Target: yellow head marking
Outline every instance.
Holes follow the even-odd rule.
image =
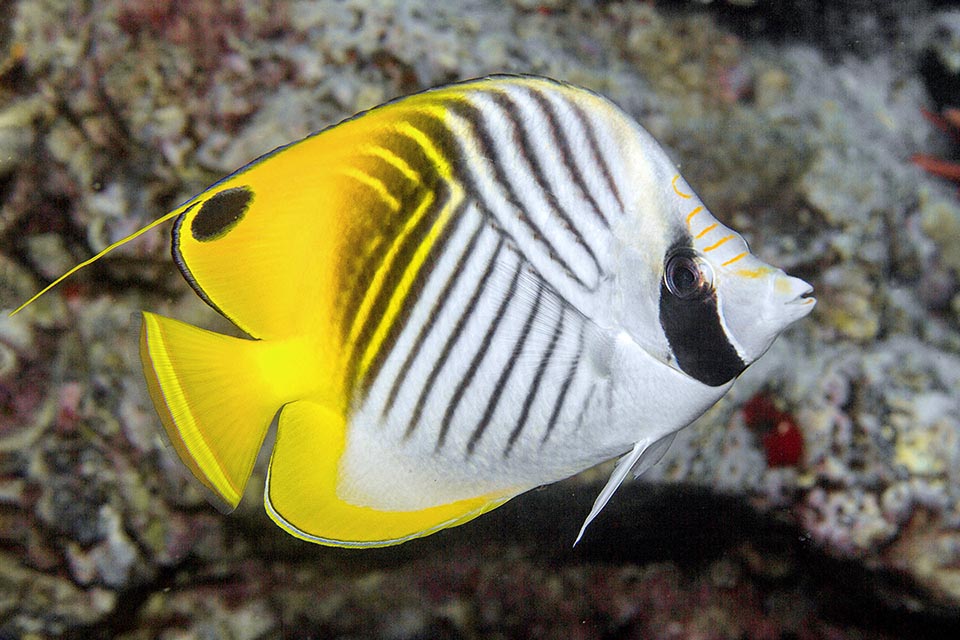
[[[727,235],[722,238],[713,244],[703,249],[704,252],[708,252],[713,250],[721,246],[734,237],[733,235]]]
[[[747,256],[748,254],[747,252],[743,252],[735,256],[720,264],[723,268],[738,261]]]
[[[681,198],[688,199],[692,197],[692,194],[685,193],[680,190],[677,185],[678,180],[681,178],[680,174],[676,174],[672,180],[671,185],[675,193]]]
[[[695,239],[700,239],[718,226],[717,223],[713,223],[705,228],[695,236]]]
[[[769,270],[769,269],[761,267],[760,268],[750,269],[741,269],[736,271],[735,274],[741,277],[753,279],[759,278],[765,275]]]
[[[786,278],[776,278],[774,282],[774,288],[775,292],[782,295],[789,295],[792,289],[791,282]]]
[[[703,206],[698,206],[689,213],[686,218],[686,223],[689,229],[691,227],[692,219],[703,210]]]

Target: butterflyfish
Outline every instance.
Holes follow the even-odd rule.
[[[596,516],[631,470],[638,475],[661,457],[677,433],[717,401],[787,326],[809,314],[815,303],[809,284],[757,259],[741,236],[713,216],[649,133],[610,101],[590,91],[540,77],[494,76],[433,89],[384,104],[262,156],[73,270],[166,220],[174,219],[171,255],[196,294],[249,337],[229,337],[144,311],[140,355],[150,396],[178,456],[225,511],[237,507],[270,424],[277,418],[277,432],[264,487],[265,509],[275,523],[297,538],[325,545],[371,547],[397,544],[467,522],[532,488],[559,480],[622,455],[581,530]]]

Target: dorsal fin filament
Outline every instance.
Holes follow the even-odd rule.
[[[185,207],[178,207],[173,211],[150,223],[118,241],[111,244],[97,254],[75,266],[49,284],[10,313],[8,317],[12,317],[34,302],[43,295],[73,274],[97,261],[115,249],[131,241],[157,226],[185,212]]]

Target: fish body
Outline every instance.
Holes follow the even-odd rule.
[[[181,459],[226,510],[237,506],[270,423],[279,412],[278,431],[265,486],[265,509],[276,523],[296,537],[323,544],[363,547],[396,544],[465,522],[517,495],[626,453],[586,522],[593,518],[631,469],[643,470],[661,456],[675,433],[717,401],[784,328],[813,309],[810,286],[753,257],[742,237],[713,217],[650,135],[608,100],[582,89],[542,78],[498,76],[434,89],[388,103],[265,155],[173,210],[173,256],[196,293],[248,335],[249,339],[224,336],[145,312],[140,351],[153,402]]]

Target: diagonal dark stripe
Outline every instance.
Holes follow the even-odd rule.
[[[625,211],[623,200],[617,188],[610,169],[603,156],[592,125],[580,107],[574,103],[570,103],[570,108],[581,125],[587,138],[588,145],[594,158],[607,185],[617,202],[621,212]]]
[[[536,241],[544,246],[550,259],[561,267],[567,275],[589,290],[589,285],[578,278],[571,267],[550,242],[536,223],[528,216],[514,191],[510,180],[499,163],[493,139],[478,108],[466,102],[450,102],[449,108],[469,126],[482,152],[482,156],[487,159],[495,180],[504,192],[504,197],[516,216],[528,229]],[[480,191],[476,190],[475,195],[480,200]]]
[[[558,145],[560,151],[558,155],[572,182],[577,188],[583,198],[587,201],[597,218],[606,229],[610,228],[609,222],[584,181],[579,167],[574,166],[575,156],[566,133],[560,125],[555,105],[539,91],[527,88],[527,93],[538,105],[542,111],[548,124],[551,139]]]
[[[543,285],[541,281],[538,285],[537,294],[532,309],[527,318],[520,334],[512,350],[507,365],[503,370],[496,383],[489,399],[484,413],[473,432],[467,444],[467,454],[472,454],[477,443],[484,433],[498,405],[505,386],[520,356],[534,321],[539,311],[543,289]]]
[[[561,307],[557,323],[547,348],[542,357],[526,397],[516,424],[509,436],[504,452],[504,457],[508,456],[526,424],[531,408],[540,388],[540,384],[552,357],[563,330],[566,311],[565,307]]]
[[[357,379],[359,365],[377,328],[382,322],[390,301],[413,257],[434,225],[437,224],[440,214],[449,203],[451,190],[444,182],[439,182],[436,188],[433,201],[412,230],[401,239],[396,255],[390,264],[354,344],[348,346],[351,350],[345,379],[356,385],[366,389],[366,385]],[[379,350],[381,356],[389,351],[389,347],[384,343]],[[412,302],[409,297],[402,306],[408,308]],[[402,318],[393,318],[394,327]],[[420,207],[429,193],[425,191]]]
[[[461,336],[464,327],[472,314],[484,291],[502,250],[504,246],[504,241],[501,237],[488,264],[477,285],[471,298],[446,342],[427,379],[424,384],[404,434],[404,438],[409,438],[418,425],[420,421],[427,397],[433,387],[440,372],[445,365],[451,351]]]
[[[524,263],[519,262],[510,285],[489,325],[485,334],[467,370],[466,374],[460,381],[448,404],[443,417],[436,447],[438,451],[444,444],[454,414],[464,394],[471,384],[489,349],[490,344],[510,303],[514,297]]]
[[[421,352],[424,343],[431,333],[453,290],[460,278],[484,228],[481,222],[472,234],[449,276],[441,292],[437,297],[426,321],[421,327],[416,338],[398,372],[391,387],[385,404],[381,414],[383,420],[392,410],[402,384],[406,381],[411,366],[416,358]],[[457,220],[458,225],[462,217],[462,213]]]
[[[550,418],[547,424],[547,429],[542,439],[541,444],[545,443],[551,434],[556,425],[560,413],[564,404],[571,385],[577,372],[584,345],[585,337],[585,324],[582,324],[578,340],[577,352],[570,365],[555,404]]]
[[[580,231],[577,225],[570,217],[558,201],[544,173],[541,165],[533,148],[533,143],[528,130],[524,123],[524,119],[515,101],[507,93],[495,93],[492,97],[493,101],[505,112],[512,127],[512,136],[514,145],[519,155],[528,167],[539,189],[543,194],[552,212],[560,222],[560,226],[572,235],[575,242],[584,249],[593,263],[598,274],[602,274],[603,270],[594,252]]]

